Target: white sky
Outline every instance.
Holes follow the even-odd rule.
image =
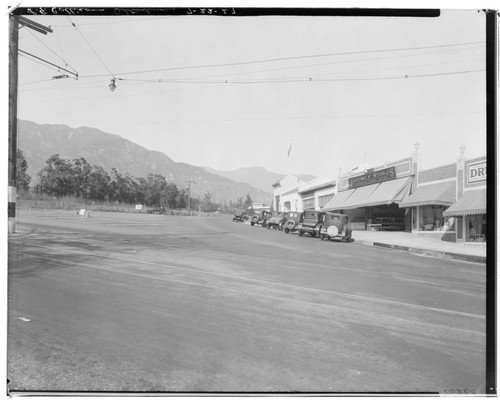
[[[78,71],[80,80],[51,78],[59,72],[20,56],[18,118],[44,123],[88,126],[121,136],[149,149],[161,151],[176,161],[226,170],[259,165],[278,173],[307,173],[335,177],[339,168],[346,170],[364,162],[372,166],[410,156],[417,141],[420,145],[422,166],[426,168],[454,162],[463,144],[468,157],[484,155],[486,151],[485,118],[485,14],[474,10],[443,10],[440,18],[278,17],[209,17],[198,16],[130,17],[29,17],[55,30],[46,36],[25,29],[21,29],[19,48],[62,66],[65,62]],[[185,67],[251,62],[291,57],[287,60],[218,67],[189,68]],[[108,90],[112,74],[118,78],[116,92]],[[182,69],[140,73],[130,72],[178,68]],[[400,51],[382,51],[408,48],[420,49]],[[291,141],[293,146],[289,159],[287,153]]]

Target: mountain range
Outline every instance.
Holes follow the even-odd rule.
[[[63,158],[71,159],[83,157],[89,164],[100,166],[110,173],[114,167],[123,175],[129,174],[134,177],[145,177],[150,173],[164,175],[167,180],[182,188],[188,187],[188,181],[195,181],[191,186],[192,197],[202,197],[209,190],[214,201],[235,200],[249,194],[254,202],[270,204],[272,200],[272,184],[278,181],[283,175],[277,174],[260,167],[252,168],[244,168],[234,171],[219,171],[174,161],[162,152],[149,150],[117,135],[104,132],[98,129],[87,127],[72,128],[62,124],[41,124],[19,119],[18,128],[18,148],[23,152],[28,164],[27,172],[32,178],[32,185],[39,181],[38,172],[45,167],[45,162],[51,155],[56,154]]]
[[[236,182],[240,182],[247,183],[265,192],[272,192],[272,185],[279,181],[285,175],[272,172],[262,167],[253,167],[241,168],[230,171],[224,171],[218,170],[208,167],[204,167],[207,171],[232,180]],[[317,177],[313,175],[301,174],[296,176],[303,181],[307,182]]]

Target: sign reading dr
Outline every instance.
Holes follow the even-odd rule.
[[[471,163],[467,166],[467,183],[474,183],[479,182],[486,181],[486,161],[481,161],[483,162]]]

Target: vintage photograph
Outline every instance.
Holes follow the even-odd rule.
[[[493,310],[496,207],[487,180],[495,150],[492,110],[492,59],[498,39],[497,12],[480,9],[219,8],[29,7],[22,4],[9,12],[9,104],[7,393],[266,394],[405,394],[496,395]]]

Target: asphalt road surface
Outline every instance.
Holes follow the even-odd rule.
[[[93,212],[89,218],[77,217],[73,211],[18,211],[18,233],[9,237],[9,296],[8,373],[10,391],[215,392],[282,392],[293,393],[401,392],[484,393],[485,367],[485,265],[423,257],[398,251],[352,243],[328,242],[234,222],[228,217],[187,217]]]

